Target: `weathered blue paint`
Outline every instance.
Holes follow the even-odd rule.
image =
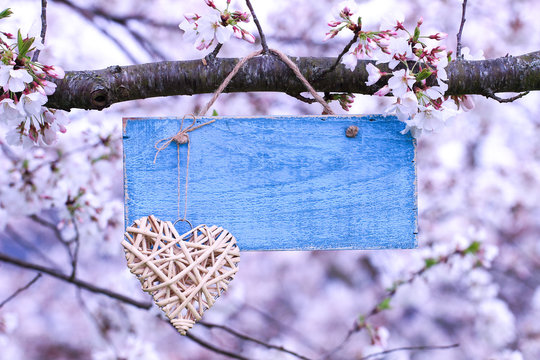
[[[241,250],[294,250],[416,248],[417,218],[415,156],[415,142],[410,136],[400,134],[403,125],[395,117],[373,116],[242,117],[215,117],[216,122],[190,133],[191,145],[189,173],[188,218],[193,224],[219,225],[229,230],[237,239]],[[153,164],[156,140],[175,135],[179,129],[181,118],[126,118],[124,122],[125,225],[131,225],[135,219],[152,214],[160,219],[173,221],[177,219],[177,148],[175,142],[158,155],[157,162]],[[187,148],[184,144],[180,149],[181,212],[183,215]],[[360,127],[356,138],[347,138],[344,131],[350,124]],[[210,119],[200,118],[198,124]]]

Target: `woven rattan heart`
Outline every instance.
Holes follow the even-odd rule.
[[[205,310],[210,308],[223,291],[227,290],[228,284],[233,278],[238,269],[239,251],[235,237],[222,227],[201,225],[180,236],[171,222],[160,221],[151,215],[138,220],[126,230],[125,239],[122,243],[130,271],[138,277],[144,291],[152,295],[156,304],[161,308],[178,331],[183,335],[200,319]]]

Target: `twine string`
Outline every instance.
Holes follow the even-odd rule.
[[[157,141],[154,146],[157,151],[155,155],[153,163],[155,164],[159,153],[170,145],[174,141],[177,146],[177,217],[180,221],[180,200],[181,196],[180,191],[180,145],[187,144],[186,176],[185,184],[184,205],[184,215],[182,219],[186,220],[187,213],[188,191],[189,168],[190,152],[190,139],[188,133],[197,129],[215,122],[214,119],[196,126],[196,117],[192,114],[182,117],[180,129],[174,136],[168,138],[164,138]],[[186,116],[190,116],[193,118],[193,123],[184,129],[183,127]]]
[[[155,155],[153,163],[155,164],[159,153],[167,148],[174,141],[177,145],[177,194],[178,220],[187,220],[188,183],[190,152],[190,139],[188,133],[215,122],[214,119],[199,125],[195,125],[197,118],[194,114],[184,115],[181,122],[180,129],[174,136],[161,139],[156,142],[154,146],[157,151]],[[303,76],[298,67],[287,55],[276,49],[269,49],[269,51],[279,57],[293,72],[311,94],[324,108],[324,114],[336,115],[328,104],[315,90],[306,78]],[[214,93],[212,97],[204,107],[199,112],[197,116],[200,117],[204,116],[217,99],[229,84],[234,76],[237,74],[247,61],[263,53],[262,49],[247,55],[238,62],[233,69],[223,81]],[[180,218],[180,145],[187,144],[186,176],[185,185],[185,193],[184,198],[185,202],[183,218]],[[187,128],[183,128],[184,121],[187,116],[193,117],[193,122]]]

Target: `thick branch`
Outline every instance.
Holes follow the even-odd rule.
[[[102,109],[118,102],[162,96],[189,95],[213,92],[230,72],[239,60],[234,58],[218,58],[206,65],[200,60],[152,63],[122,67],[113,66],[106,69],[91,71],[68,71],[64,80],[57,80],[57,91],[49,99],[48,106],[66,110],[73,108],[94,109]],[[448,64],[449,88],[446,95],[485,94],[487,88],[494,93],[507,92],[518,92],[540,90],[540,51],[532,53],[515,57],[509,56],[484,61],[456,61]],[[227,87],[226,92],[254,92],[267,91],[289,93],[299,93],[305,91],[304,85],[297,79],[285,64],[274,56],[262,55],[248,61]],[[360,61],[353,73],[340,64],[333,72],[324,77],[318,75],[331,66],[337,59],[326,57],[293,57],[292,59],[298,66],[303,74],[317,91],[367,94],[372,95],[383,85],[384,79],[372,86],[365,86],[368,74],[365,68],[369,61]]]

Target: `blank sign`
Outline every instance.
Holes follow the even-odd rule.
[[[403,125],[393,116],[369,115],[365,116],[321,116],[227,117],[198,118],[197,125],[215,119],[213,123],[189,133],[191,146],[189,164],[187,218],[194,225],[204,224],[222,226],[236,237],[241,250],[306,250],[416,248],[417,214],[415,143],[411,137],[400,133]],[[124,140],[125,225],[129,226],[140,217],[154,215],[161,220],[174,221],[178,219],[178,171],[180,175],[180,214],[184,212],[187,153],[187,145],[181,145],[178,159],[176,142],[160,152],[154,165],[155,145],[158,140],[174,136],[180,129],[181,118],[124,118]],[[355,138],[344,135],[351,124],[360,128]],[[186,117],[184,127],[193,121]]]

